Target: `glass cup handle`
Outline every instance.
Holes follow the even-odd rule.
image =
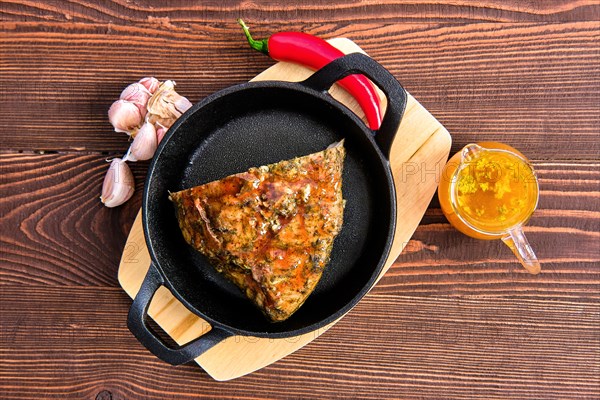
[[[507,235],[502,238],[502,240],[512,251],[526,270],[532,274],[538,274],[541,270],[541,265],[523,232],[522,228],[519,227],[509,231]]]

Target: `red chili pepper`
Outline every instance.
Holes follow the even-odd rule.
[[[316,70],[321,68],[335,59],[344,56],[344,53],[324,40],[315,36],[301,32],[278,32],[265,39],[259,40],[252,39],[248,28],[240,18],[238,21],[242,28],[251,47],[265,54],[278,61],[287,61],[302,64]],[[338,83],[354,96],[363,110],[371,129],[376,130],[381,126],[382,119],[379,98],[373,85],[364,75],[354,74],[341,79]]]

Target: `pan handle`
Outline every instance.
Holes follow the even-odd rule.
[[[405,110],[407,98],[406,91],[391,73],[372,58],[360,53],[352,53],[336,59],[317,71],[302,83],[303,85],[318,91],[325,92],[337,81],[351,74],[364,74],[384,92],[388,101],[387,109],[380,128],[376,133],[375,140],[385,157],[389,159],[390,150]]]
[[[234,334],[214,325],[210,331],[196,339],[184,345],[175,347],[171,347],[152,330],[147,324],[148,310],[151,301],[158,288],[164,284],[164,279],[154,264],[151,264],[148,272],[145,277],[141,287],[134,300],[129,312],[127,324],[129,329],[142,344],[155,355],[164,361],[173,365],[178,365],[190,362],[226,338]]]

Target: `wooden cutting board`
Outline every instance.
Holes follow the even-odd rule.
[[[442,168],[448,158],[451,142],[450,134],[430,113],[409,94],[405,113],[391,151],[390,162],[396,187],[398,208],[396,230],[390,254],[380,277],[389,269],[411,237],[419,223],[436,190]],[[233,336],[218,344],[195,360],[213,379],[221,381],[237,378],[268,365],[301,348],[328,330],[335,322],[325,327],[297,337],[278,339]],[[156,293],[149,308],[149,314],[178,344],[185,344],[211,329],[209,324],[189,311],[162,286]],[[124,249],[117,278],[123,288],[132,299],[138,291],[149,267],[150,259],[143,234],[141,213],[138,213]],[[313,71],[298,65],[280,62],[258,75],[252,80],[278,80],[299,81],[308,77]],[[335,98],[347,106],[364,119],[364,115],[353,97],[335,84],[330,92]],[[338,38],[329,42],[346,53],[363,52],[358,46],[348,39]],[[385,105],[385,98],[380,91],[380,96]],[[353,318],[351,312],[345,318]],[[403,77],[397,77],[401,82]]]

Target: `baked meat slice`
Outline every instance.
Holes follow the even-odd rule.
[[[320,152],[256,168],[196,187],[170,194],[170,200],[175,204],[179,225],[186,241],[197,250],[209,258],[216,269],[237,285],[263,312],[272,321],[283,321],[292,315],[304,302],[316,286],[329,259],[335,237],[340,232],[343,222],[342,173],[345,150],[341,141]]]

